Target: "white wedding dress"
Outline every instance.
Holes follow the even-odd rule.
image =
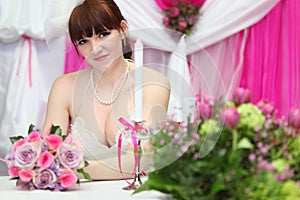
[[[75,135],[81,142],[83,146],[84,150],[84,159],[89,160],[103,160],[108,158],[117,157],[118,153],[118,138],[121,133],[121,131],[118,132],[116,136],[116,143],[111,146],[106,145],[107,141],[104,134],[100,128],[95,115],[94,104],[94,95],[90,84],[87,77],[89,73],[89,69],[81,71],[77,78],[75,85],[73,100],[74,123],[71,126],[71,133]],[[122,140],[122,153],[126,152],[129,137]],[[124,116],[125,119],[129,116]],[[120,106],[119,104],[115,106]]]

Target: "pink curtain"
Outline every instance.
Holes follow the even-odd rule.
[[[279,113],[280,114],[287,116],[289,109],[296,107],[300,108],[300,50],[300,28],[299,24],[300,18],[300,0],[283,0],[277,4],[267,16],[258,23],[249,28],[249,35],[245,51],[245,57],[242,76],[240,86],[248,88],[253,91],[253,102],[255,103],[261,99],[266,99],[273,102]]]
[[[68,37],[66,37],[66,47],[65,59],[64,70],[64,74],[77,71],[83,66],[81,66],[84,60],[85,59],[81,56],[83,55],[78,55],[75,48]]]

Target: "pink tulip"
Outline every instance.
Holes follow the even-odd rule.
[[[264,115],[271,115],[273,114],[275,109],[274,110],[274,106],[273,103],[272,103],[268,101],[263,99],[264,100],[259,101],[257,104],[257,106],[261,111]]]
[[[237,88],[234,92],[232,98],[233,96],[233,102],[237,105],[244,104],[242,103],[247,103],[251,102],[252,96],[251,92],[250,91],[250,90],[242,88]]]
[[[30,170],[23,170],[19,171],[19,176],[22,182],[28,182],[33,179],[34,173]]]
[[[300,129],[300,109],[293,109],[289,112],[288,117],[288,124],[292,127],[296,129]]]
[[[53,156],[50,152],[46,151],[42,153],[41,152],[38,162],[38,166],[45,168],[51,167],[49,166],[53,163],[54,159]]]
[[[68,170],[66,169],[62,171],[60,178],[61,185],[66,188],[73,186],[77,181],[77,178],[75,174],[72,170]]]
[[[210,107],[211,106],[205,103],[201,102],[198,104],[198,108],[200,113],[200,118],[204,120],[210,119],[212,116],[212,108]]]
[[[178,26],[179,30],[183,31],[184,30],[187,28],[187,22],[185,21],[179,21]]]
[[[224,107],[221,113],[221,118],[223,122],[226,127],[233,128],[233,129],[236,128],[236,127],[240,120],[240,116],[235,107],[229,108],[226,107],[225,109]]]

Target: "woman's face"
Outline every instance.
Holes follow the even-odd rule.
[[[87,61],[90,64],[95,67],[100,66],[98,67],[103,67],[107,66],[112,63],[115,59],[120,58],[120,56],[123,56],[122,43],[122,36],[120,32],[116,30],[107,30],[105,31],[97,34],[94,32],[92,36],[93,37],[84,37],[78,41],[76,41],[77,45],[78,45],[78,49]]]

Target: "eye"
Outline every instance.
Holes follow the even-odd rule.
[[[99,33],[98,36],[99,38],[103,38],[111,34],[110,32],[106,31],[105,32]]]
[[[84,39],[82,39],[78,41],[77,40],[77,44],[78,46],[83,45],[88,41]]]

